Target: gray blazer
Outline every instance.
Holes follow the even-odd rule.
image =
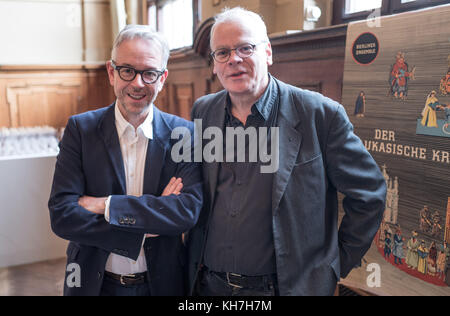
[[[280,146],[279,150],[280,166],[274,176],[272,199],[273,233],[280,295],[333,295],[338,280],[348,274],[360,261],[368,249],[379,227],[385,207],[386,184],[379,168],[360,140],[353,132],[353,128],[342,105],[318,93],[300,89],[281,82],[274,78],[279,88],[280,102],[277,124],[279,128]],[[191,294],[200,269],[217,185],[219,162],[203,163],[204,193],[204,205],[198,222],[190,233],[188,242],[189,264],[188,276]],[[192,112],[192,119],[203,119],[203,130],[211,126],[224,127],[226,91],[216,93],[202,97],[195,102]],[[343,207],[345,214],[338,228],[338,191],[344,194]]]

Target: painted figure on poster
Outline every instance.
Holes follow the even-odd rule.
[[[435,275],[437,271],[437,260],[438,252],[436,247],[436,243],[433,241],[430,246],[429,250],[428,259],[427,261],[428,265],[427,270],[428,268],[428,274],[435,276]]]
[[[431,232],[433,237],[439,237],[442,227],[440,224],[441,220],[441,216],[438,211],[436,211],[433,213],[432,220],[432,228]]]
[[[413,269],[417,269],[418,266],[419,256],[418,254],[419,242],[417,238],[418,234],[416,231],[412,231],[412,236],[410,239],[407,244],[407,252],[406,263],[408,267]]]
[[[356,100],[355,106],[355,110],[354,115],[357,117],[364,117],[365,112],[366,100],[365,94],[364,91],[361,91],[358,96]]]
[[[420,245],[417,250],[419,259],[418,260],[418,265],[417,269],[420,273],[425,274],[427,274],[427,264],[428,250],[425,246],[425,242],[426,241],[422,240]]]
[[[450,285],[450,250],[449,246],[447,242],[445,242],[444,245],[444,252],[446,257],[445,261],[446,261],[444,273],[445,278],[445,282],[449,287]]]
[[[422,113],[421,111],[421,118],[418,118],[417,123],[416,133],[418,134],[434,136],[445,137],[450,137],[449,120],[448,114],[450,114],[448,109],[449,105],[441,103],[436,96],[437,96],[437,92],[434,90],[428,94]],[[446,116],[446,120],[438,119],[438,111],[444,111]]]
[[[449,69],[446,75],[441,79],[440,84],[440,91],[441,95],[446,95],[450,94],[450,69]]]
[[[414,80],[415,78],[415,67],[409,72],[408,65],[405,61],[405,53],[399,51],[396,56],[396,62],[392,66],[389,79],[390,83],[390,94],[394,96],[395,98],[400,99],[405,99],[408,93],[408,83],[409,79]]]
[[[422,126],[438,128],[436,110],[437,110],[437,106],[443,106],[436,97],[436,91],[432,90],[429,94],[426,101],[425,106],[422,112],[422,120],[421,122]]]
[[[440,110],[445,112],[445,118],[446,116],[444,127],[443,125],[444,130],[447,130],[449,128],[450,124],[450,104],[445,105],[447,106],[441,105],[437,106],[437,110],[440,111]]]
[[[448,254],[449,256],[449,249],[447,243],[444,242],[444,245],[441,245],[440,248],[437,261],[437,273],[440,280],[445,280],[445,270]]]
[[[425,232],[429,232],[430,228],[432,227],[432,223],[431,223],[429,210],[427,205],[425,205],[420,211],[420,216],[419,225],[420,231]]]
[[[440,89],[440,94],[445,96],[449,94],[450,94],[450,54],[448,57],[448,70],[446,74],[440,81],[440,86],[439,91]]]
[[[388,232],[386,232],[385,244],[384,249],[384,257],[388,259],[390,258],[391,251],[392,245],[391,234]]]
[[[394,263],[396,264],[403,265],[402,260],[404,257],[404,253],[403,246],[404,244],[402,235],[401,230],[399,227],[394,235],[393,255],[394,257]]]

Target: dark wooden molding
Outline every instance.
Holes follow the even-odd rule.
[[[209,18],[201,24],[194,38],[193,48],[196,53],[204,57],[208,57],[209,59],[210,47],[210,35],[211,29],[214,23],[214,18]]]
[[[274,63],[284,62],[288,62],[304,60],[316,60],[334,58],[344,58],[345,54],[345,43],[346,39],[347,25],[334,26],[320,29],[281,36],[271,38],[274,58]]]
[[[319,28],[314,30],[304,31],[300,31],[295,33],[282,35],[278,35],[270,38],[270,40],[273,46],[279,46],[288,45],[294,43],[296,44],[304,42],[309,42],[325,40],[336,39],[341,39],[346,37],[347,28],[347,24],[343,24],[327,27]]]

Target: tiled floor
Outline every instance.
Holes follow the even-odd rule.
[[[48,261],[19,266],[4,268],[0,268],[0,296],[61,296],[64,282],[66,258],[62,258]]]

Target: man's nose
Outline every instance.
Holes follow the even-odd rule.
[[[138,73],[137,73],[135,77],[132,81],[131,84],[133,84],[135,86],[144,87],[145,85],[145,83],[142,78],[142,74]]]
[[[230,53],[230,55],[228,63],[232,64],[234,63],[238,63],[243,61],[243,57],[242,59],[237,53],[236,50],[232,50]]]

